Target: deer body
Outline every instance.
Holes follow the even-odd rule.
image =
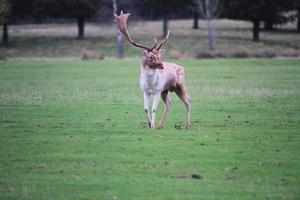
[[[157,110],[158,102],[161,97],[164,102],[165,106],[164,112],[162,118],[160,122],[159,128],[163,128],[165,124],[168,112],[170,108],[171,103],[167,95],[169,91],[170,92],[175,92],[182,100],[185,103],[187,112],[186,117],[186,128],[189,128],[190,122],[190,112],[191,108],[190,103],[190,99],[187,94],[184,83],[184,68],[173,63],[162,62],[164,69],[151,69],[146,65],[142,63],[141,65],[141,69],[140,84],[141,88],[144,93],[144,110],[146,113],[149,127],[155,128],[155,115]],[[153,103],[151,113],[149,109],[151,94],[153,97]]]
[[[144,100],[144,110],[146,114],[148,122],[149,127],[155,129],[155,117],[158,105],[160,98],[164,101],[164,111],[160,123],[159,127],[162,128],[166,121],[167,115],[170,109],[171,103],[168,97],[168,92],[175,92],[177,96],[181,99],[184,104],[186,108],[186,128],[189,128],[190,124],[190,117],[191,105],[190,101],[184,81],[184,69],[180,66],[173,63],[161,62],[161,55],[164,50],[160,50],[163,44],[167,42],[169,35],[169,31],[164,39],[162,39],[158,42],[155,40],[156,43],[154,47],[150,48],[140,44],[136,43],[130,36],[128,32],[127,23],[128,18],[129,14],[125,14],[124,15],[122,11],[120,16],[115,15],[115,20],[119,29],[123,34],[126,39],[133,45],[140,48],[145,49],[142,58],[141,65],[140,86],[143,92]],[[151,96],[153,96],[153,101],[151,111],[151,113],[149,109],[150,104]]]
[[[163,62],[164,69],[163,70],[155,69],[145,69],[145,67],[141,66],[140,86],[143,91],[153,95],[159,92],[165,91],[169,91],[174,92],[176,88],[176,86],[183,84],[184,78],[184,69],[176,64],[172,63]]]

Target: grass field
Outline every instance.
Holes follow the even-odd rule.
[[[81,57],[84,50],[90,50],[100,52],[106,57],[110,57],[115,56],[115,42],[116,28],[113,23],[103,24],[93,24],[87,23],[86,27],[85,40],[78,41],[76,38],[77,34],[77,29],[76,24],[29,25],[25,25],[9,26],[11,43],[8,49],[0,46],[0,57],[2,51],[3,56],[14,57]],[[216,50],[224,54],[233,54],[242,52],[244,54],[258,54],[264,56],[263,54],[295,55],[299,56],[300,44],[300,34],[295,32],[296,23],[279,27],[279,31],[269,32],[261,31],[261,42],[256,43],[252,41],[252,24],[244,21],[220,20],[213,21],[215,29],[216,41]],[[202,20],[199,21],[200,30],[192,30],[192,20],[171,20],[169,28],[171,32],[170,41],[164,46],[168,51],[173,49],[178,50],[184,53],[186,57],[194,57],[197,52],[208,51],[206,22]],[[136,21],[130,20],[130,32],[136,40],[144,44],[151,46],[153,45],[154,37],[161,36],[162,25],[162,21]],[[125,55],[131,57],[140,54],[140,49],[132,48],[127,42],[125,45]],[[0,35],[3,33],[1,28]]]
[[[0,63],[0,135],[0,199],[125,199],[259,199],[300,199],[300,134],[300,68],[298,59],[198,60],[186,60],[176,61],[186,67],[187,81],[192,100],[192,124],[189,130],[181,129],[180,125],[184,123],[184,107],[174,95],[170,95],[173,105],[166,127],[161,130],[151,130],[145,127],[145,118],[143,110],[142,94],[139,88],[139,68],[137,59],[93,61],[83,61],[75,59],[33,58],[15,58]],[[163,111],[160,104],[158,116]]]

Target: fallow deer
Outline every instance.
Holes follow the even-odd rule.
[[[186,128],[189,128],[190,124],[190,119],[191,105],[189,96],[188,96],[184,78],[185,76],[184,72],[184,68],[176,64],[172,63],[162,62],[161,60],[161,56],[164,51],[161,47],[167,42],[170,34],[168,30],[168,32],[165,37],[164,37],[158,41],[155,38],[155,45],[151,48],[138,43],[133,40],[129,34],[128,30],[127,21],[130,13],[125,13],[121,12],[119,16],[114,13],[116,23],[118,28],[128,42],[137,47],[145,50],[142,57],[141,61],[141,65],[140,86],[143,91],[144,95],[144,110],[147,116],[149,128],[155,129],[155,116],[160,98],[162,98],[164,105],[164,111],[160,123],[159,128],[163,128],[165,124],[166,120],[170,107],[171,103],[168,96],[168,92],[175,92],[177,96],[181,99],[184,104],[186,108]],[[153,99],[152,110],[150,114],[149,107],[151,95],[153,95]]]

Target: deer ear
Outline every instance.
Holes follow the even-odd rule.
[[[165,49],[160,49],[159,52],[161,56],[163,56],[165,52]]]
[[[145,51],[143,53],[143,57],[147,57],[147,53],[149,52]]]

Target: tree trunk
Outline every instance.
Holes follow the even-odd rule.
[[[297,30],[298,33],[300,33],[300,13],[298,16]]]
[[[77,18],[78,30],[78,38],[79,40],[84,38],[84,28],[85,18],[83,17],[79,17]]]
[[[254,42],[258,42],[260,39],[259,35],[260,29],[260,22],[259,20],[255,20],[251,23],[253,23],[253,40]]]
[[[168,22],[169,24],[168,14],[165,13],[163,16],[163,36],[167,35],[168,29]]]
[[[198,20],[198,12],[196,11],[194,11],[193,16],[194,23],[193,24],[193,29],[199,29]]]
[[[214,34],[213,25],[212,27],[211,20],[209,19],[207,19],[207,23],[208,35],[208,42],[209,50],[215,50]]]
[[[117,49],[116,54],[117,58],[123,58],[124,54],[124,38],[122,34],[119,30],[118,28],[117,30],[116,43]],[[118,10],[117,2],[116,0],[112,0],[113,7],[113,11],[116,15],[117,14]]]
[[[119,58],[123,58],[124,54],[124,47],[123,49],[124,43],[124,38],[122,34],[120,33],[122,32],[118,32],[117,35],[117,57]]]
[[[8,45],[8,27],[7,23],[4,23],[3,26],[3,32],[2,39],[3,45]]]
[[[298,19],[297,24],[297,30],[300,34],[300,2],[299,4],[298,7],[299,5],[298,10],[298,18],[297,21]]]

